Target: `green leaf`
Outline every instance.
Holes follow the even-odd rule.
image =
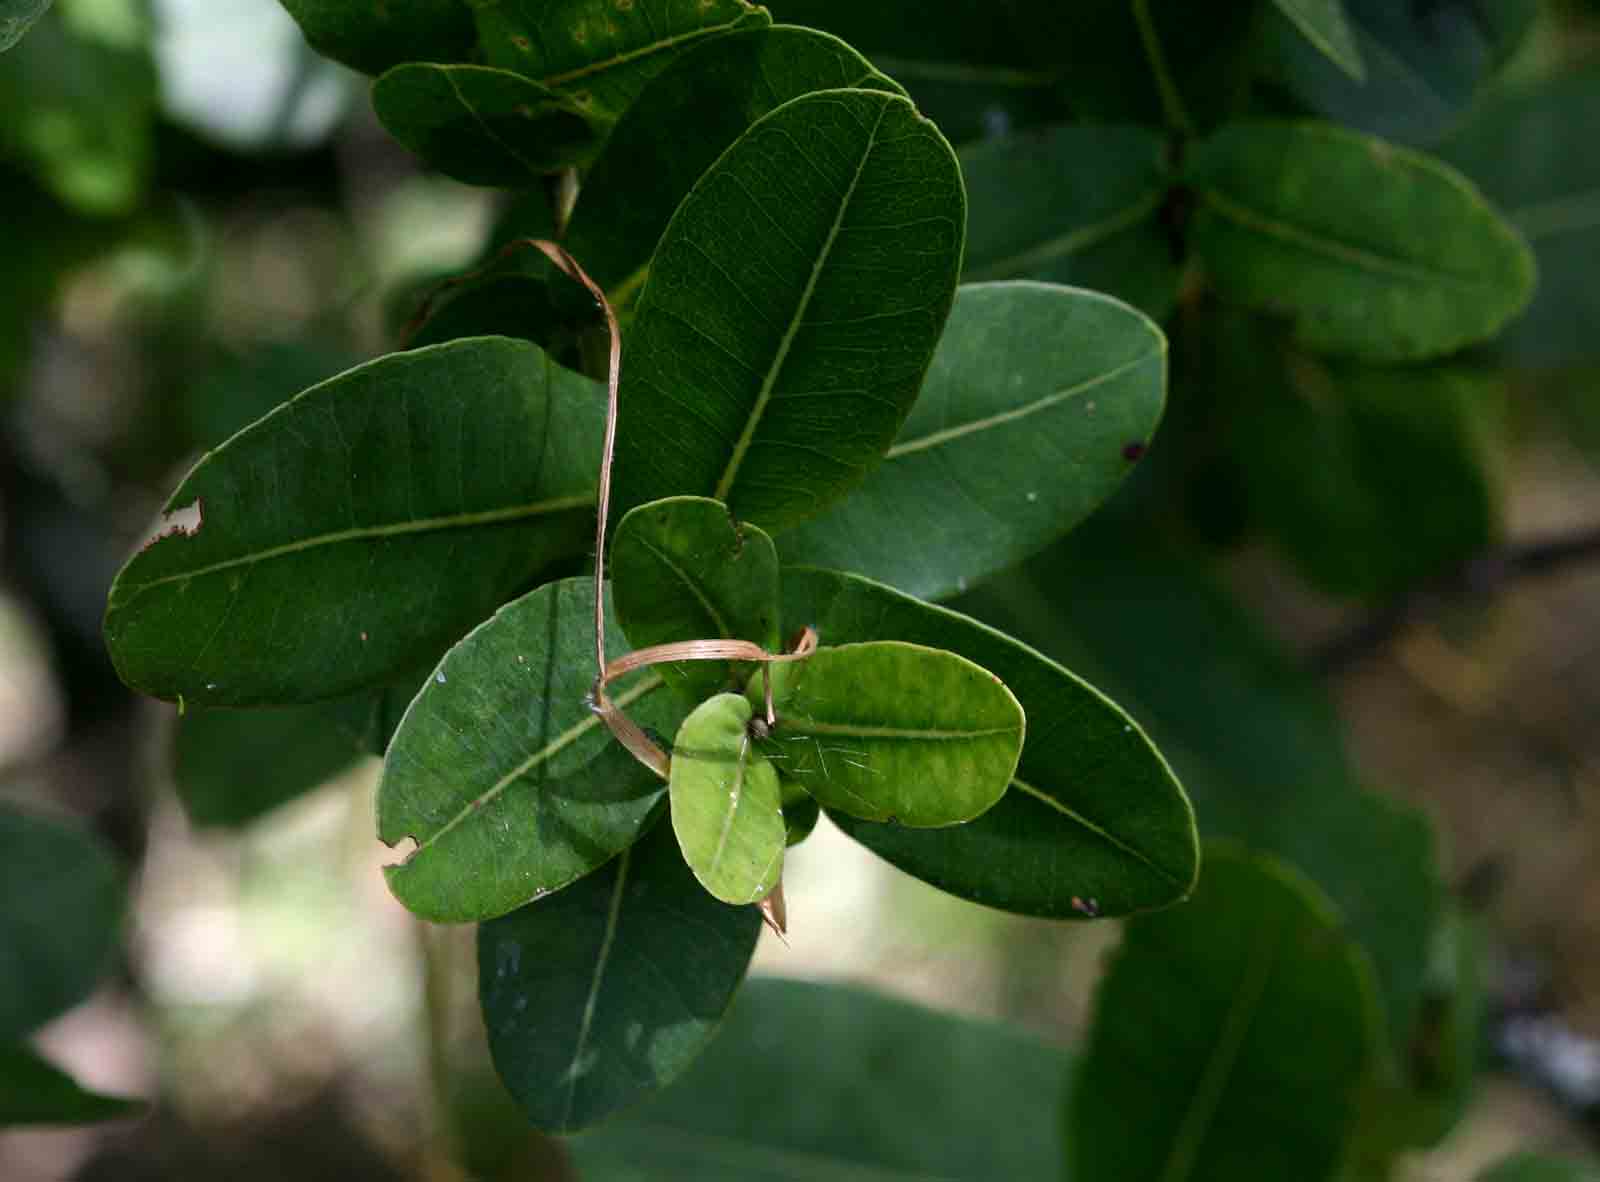
[[[141,1101],[105,1096],[85,1090],[69,1076],[22,1045],[0,1045],[0,1128],[35,1125],[78,1125],[138,1115],[145,1107]]]
[[[1600,322],[1600,287],[1594,283],[1592,261],[1600,252],[1600,159],[1586,130],[1600,122],[1600,69],[1591,68],[1486,97],[1463,127],[1440,146],[1440,155],[1474,179],[1533,247],[1539,267],[1539,288],[1527,313],[1512,324],[1496,344],[1506,357],[1522,366],[1552,367],[1600,360],[1600,344],[1593,327]]]
[[[893,439],[919,390],[953,298],[961,253],[965,208],[956,158],[936,130],[901,97],[866,91],[826,91],[792,100],[756,122],[694,186],[663,235],[639,301],[622,378],[617,448],[617,501],[623,509],[671,494],[707,495],[726,502],[737,518],[774,531],[813,515],[863,479]]]
[[[1342,0],[1274,0],[1275,6],[1314,48],[1356,82],[1365,82],[1366,72],[1364,62]]]
[[[634,288],[678,205],[717,158],[760,118],[793,98],[825,89],[857,88],[897,92],[899,88],[842,41],[814,30],[789,27],[751,28],[710,39],[687,50],[654,79],[617,124],[587,177],[564,242],[592,276],[618,300]]]
[[[999,678],[961,655],[893,640],[827,647],[800,661],[770,665],[777,724],[763,746],[785,778],[797,782],[822,805],[866,821],[894,821],[916,829],[956,825],[982,815],[1003,796],[1017,765],[1024,732],[1024,711]],[[747,694],[754,704],[763,702],[763,672],[753,676]]]
[[[377,795],[378,836],[390,846],[412,837],[419,845],[402,864],[386,869],[390,890],[414,913],[437,922],[467,922],[501,915],[586,875],[632,843],[660,803],[665,786],[618,744],[586,703],[595,675],[592,583],[582,578],[551,583],[507,605],[452,648],[411,705],[390,744]],[[671,735],[683,714],[659,677],[647,670],[614,683],[610,697],[640,724]],[[614,624],[606,631],[609,652],[627,649]]]
[[[117,943],[124,903],[122,877],[109,852],[86,831],[0,804],[0,1042],[14,1041],[85,998],[108,969]]]
[[[282,0],[285,7],[300,26],[309,44],[321,54],[370,75],[377,75],[401,63],[466,61],[471,55],[476,37],[469,6],[458,0],[406,0],[403,4],[378,0]]]
[[[1002,1025],[962,1018],[848,987],[756,978],[743,989],[717,1039],[683,1080],[650,1105],[568,1143],[575,1163],[592,1182],[698,1182],[713,1178],[737,1178],[744,1182],[894,1182],[1032,1180],[1059,1176],[1061,1154],[1059,1118],[1070,1062],[1059,1051]]]
[[[786,847],[792,847],[801,843],[813,832],[820,817],[820,807],[814,799],[802,789],[793,790],[791,786],[784,786],[783,814],[786,832]]]
[[[599,147],[604,127],[575,101],[512,72],[480,66],[413,63],[394,67],[373,84],[372,99],[376,114],[393,136],[430,166],[455,179],[471,184],[512,187],[538,184],[545,175],[584,161]]]
[[[473,7],[488,64],[524,75],[552,89],[563,91],[591,113],[615,119],[634,102],[647,83],[682,53],[700,41],[733,30],[766,26],[771,19],[766,11],[743,0],[632,0],[628,3],[596,3],[592,0],[491,0]]]
[[[242,828],[270,811],[317,788],[352,765],[359,755],[354,737],[345,726],[346,704],[339,703],[271,710],[234,711],[190,710],[177,722],[173,774],[178,795],[191,822],[198,827]]]
[[[1171,182],[1165,165],[1166,141],[1153,130],[1132,125],[1066,124],[993,139],[964,148],[960,157],[970,203],[964,277],[967,282],[1015,278],[1030,278],[1077,285],[1115,295],[1158,319],[1170,312],[1176,301],[1180,273],[1170,236],[1159,221]]]
[[[672,750],[669,791],[672,825],[685,858],[700,883],[716,898],[730,904],[751,904],[765,898],[777,884],[781,874],[786,835],[778,777],[769,761],[756,749],[748,725],[754,712],[749,701],[739,694],[719,694],[698,706],[681,725]]]
[[[605,867],[562,892],[481,926],[478,939],[480,999],[491,1052],[501,1078],[536,1128],[564,1133],[592,1124],[671,1081],[699,1054],[721,1019],[747,969],[762,924],[756,907],[730,907],[709,897],[686,868],[669,827],[663,823]]]
[[[395,674],[432,657],[556,558],[581,552],[590,524],[605,397],[598,385],[554,365],[534,345],[500,338],[477,338],[380,358],[308,390],[203,458],[172,495],[167,510],[197,509],[198,526],[175,526],[135,555],[112,584],[105,628],[107,645],[124,681],[150,695],[208,705],[280,704],[336,696]]]
[[[779,650],[779,560],[771,539],[756,527],[735,522],[721,503],[681,496],[636,507],[619,523],[609,557],[618,621],[634,649],[684,640],[731,639],[751,641],[774,653]],[[720,689],[741,688],[750,674],[749,664],[687,660],[657,667],[667,683],[696,702]]]
[[[9,49],[19,41],[32,25],[50,6],[53,0],[0,0],[0,52]]]
[[[1124,304],[1097,293],[1025,281],[962,287],[917,404],[884,461],[843,504],[779,538],[784,560],[862,572],[923,598],[946,597],[1027,557],[1078,523],[1115,490],[1143,453],[1162,415],[1166,383],[1166,341],[1157,325]]]
[[[901,869],[959,897],[1012,912],[1051,918],[1082,918],[1094,912],[1112,917],[1171,904],[1188,893],[1198,871],[1199,852],[1192,809],[1171,771],[1140,728],[1111,701],[1053,661],[973,619],[927,604],[854,575],[787,567],[783,575],[785,624],[813,624],[827,643],[849,643],[873,636],[952,650],[996,673],[1017,697],[1031,723],[1014,780],[997,805],[969,824],[934,831],[859,822],[837,812],[830,815],[848,834]]]
[[[1464,177],[1436,160],[1354,132],[1319,124],[1263,122],[1231,124],[1192,151],[1186,172],[1198,199],[1190,237],[1212,281],[1223,298],[1294,317],[1297,340],[1316,350],[1381,362],[1428,359],[1489,338],[1526,305],[1534,289],[1535,263],[1526,245]]]
[[[1478,1175],[1477,1182],[1600,1182],[1600,1166],[1593,1161],[1524,1152],[1505,1159],[1487,1171]]]
[[[1342,935],[1335,912],[1311,884],[1281,863],[1222,846],[1208,848],[1199,888],[1186,909],[1134,921],[1097,992],[1095,1018],[1069,1106],[1067,1145],[1073,1176],[1134,1182],[1174,1179],[1328,1179],[1338,1168],[1375,1041],[1377,1022],[1368,969],[1357,948]]]

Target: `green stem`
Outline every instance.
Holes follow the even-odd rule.
[[[1179,93],[1169,68],[1150,10],[1149,0],[1132,0],[1132,10],[1144,51],[1149,61],[1167,122],[1182,135],[1193,135],[1194,125]]]

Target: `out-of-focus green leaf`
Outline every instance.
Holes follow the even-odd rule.
[[[664,232],[637,307],[622,378],[615,492],[620,510],[678,493],[708,496],[726,502],[738,519],[775,531],[816,514],[864,478],[890,444],[916,398],[955,293],[966,208],[956,158],[937,130],[898,95],[838,89],[795,98],[759,120],[701,177]]]
[[[632,843],[660,802],[665,786],[618,744],[587,704],[595,669],[592,583],[582,578],[551,583],[507,605],[450,650],[411,705],[390,744],[378,793],[378,836],[392,846],[413,837],[419,845],[404,862],[385,871],[392,891],[411,911],[436,922],[467,922],[501,915],[586,875]],[[671,736],[684,714],[658,675],[646,670],[614,683],[610,697],[640,724]],[[606,643],[613,654],[627,650],[620,631],[610,624]]]
[[[1018,913],[1055,918],[1118,916],[1171,904],[1188,893],[1198,870],[1199,849],[1190,804],[1166,763],[1134,721],[1107,698],[1057,664],[1016,641],[965,616],[924,603],[854,575],[788,567],[783,578],[785,626],[814,625],[826,643],[846,643],[873,638],[898,640],[955,651],[1000,676],[1028,713],[1028,735],[1011,788],[992,809],[967,824],[929,831],[858,821],[836,812],[832,818],[851,836],[898,867],[964,899]]]
[[[406,0],[402,3],[367,0],[281,0],[300,26],[309,44],[320,53],[370,75],[377,75],[404,62],[465,62],[472,54],[475,38],[470,6],[458,0]]]
[[[702,885],[715,897],[729,904],[751,904],[764,899],[779,882],[786,836],[778,777],[771,764],[755,747],[748,728],[753,712],[750,702],[739,694],[719,694],[698,706],[680,726],[672,751],[669,789],[672,826],[686,861]]]
[[[779,593],[778,556],[770,538],[756,527],[735,522],[723,504],[702,498],[678,497],[641,505],[627,514],[617,528],[609,563],[620,626],[635,649],[676,641],[711,639],[747,640],[775,653],[779,646]],[[719,690],[742,689],[752,667],[746,663],[683,661],[656,666],[666,682],[696,702]]]
[[[695,1068],[657,1101],[569,1144],[584,1177],[595,1182],[703,1182],[716,1177],[751,1182],[921,1182],[935,1178],[960,1182],[1054,1178],[1061,1168],[1059,1115],[1069,1074],[1067,1056],[1003,1026],[966,1019],[850,988],[757,978],[744,988],[716,1040]]]
[[[1113,294],[1160,320],[1172,309],[1178,293],[1179,269],[1169,237],[1158,221],[1170,183],[1164,159],[1167,143],[1154,130],[1133,125],[1069,124],[1018,133],[968,146],[960,153],[969,206],[964,278],[968,282],[1028,277],[1075,285]]]
[[[624,299],[643,279],[643,270],[677,207],[706,169],[756,121],[790,99],[825,89],[855,88],[899,92],[899,88],[842,41],[814,30],[790,27],[751,28],[710,39],[689,49],[653,80],[618,123],[589,173],[564,242],[590,273],[615,299]]]
[[[1314,350],[1382,362],[1428,359],[1489,338],[1525,307],[1534,290],[1535,262],[1525,243],[1463,176],[1440,162],[1359,133],[1315,123],[1243,122],[1229,125],[1191,151],[1185,172],[1197,195],[1190,239],[1218,292],[1227,300],[1293,317],[1297,339]]]
[[[1594,328],[1600,321],[1600,286],[1594,282],[1594,259],[1600,256],[1600,153],[1595,152],[1593,130],[1600,125],[1600,69],[1590,68],[1485,98],[1459,130],[1439,146],[1440,155],[1476,181],[1532,246],[1539,264],[1539,286],[1528,312],[1511,324],[1496,344],[1508,359],[1520,365],[1550,367],[1600,360],[1600,342]]]
[[[762,746],[785,778],[797,782],[822,805],[868,822],[892,822],[918,829],[962,824],[983,814],[1003,796],[1015,772],[1022,747],[1025,721],[1022,707],[997,676],[958,654],[904,642],[879,640],[822,649],[801,661],[769,665],[777,723]],[[754,704],[763,701],[764,673],[754,675],[747,693]]]
[[[1094,1023],[1068,1108],[1067,1149],[1072,1177],[1140,1182],[1184,1178],[1194,1182],[1331,1178],[1339,1166],[1356,1111],[1358,1091],[1378,1044],[1379,1021],[1366,960],[1340,929],[1338,916],[1312,884],[1282,863],[1225,846],[1209,846],[1199,886],[1187,908],[1133,921],[1097,993]]]
[[[14,1041],[86,997],[108,968],[117,941],[124,900],[123,880],[109,852],[86,832],[58,821],[0,804],[0,1042]]]
[[[734,30],[766,26],[771,19],[766,10],[743,0],[632,0],[627,4],[597,4],[589,0],[495,0],[472,6],[488,64],[527,76],[547,87],[567,93],[591,115],[616,120],[634,101],[649,81],[695,43]]]
[[[1477,1182],[1600,1182],[1600,1164],[1587,1160],[1532,1153],[1520,1153],[1504,1160],[1478,1176]]]
[[[141,1101],[106,1096],[85,1090],[68,1075],[36,1055],[24,1045],[0,1045],[0,1130],[9,1126],[86,1124],[136,1115],[145,1108]]]
[[[112,587],[104,632],[121,677],[147,694],[205,705],[285,704],[332,697],[382,680],[434,655],[555,559],[581,552],[592,518],[593,488],[605,399],[597,384],[557,366],[532,344],[500,338],[476,338],[382,358],[309,389],[202,459],[166,504],[168,513],[193,508],[198,519],[159,536],[130,560]]]
[[[701,888],[683,861],[669,825],[659,824],[631,849],[561,892],[481,926],[478,938],[479,992],[490,1049],[502,1080],[536,1128],[565,1133],[590,1125],[671,1081],[698,1055],[718,1025],[746,971],[762,924],[757,908],[721,904]]]
[[[1342,0],[1274,0],[1275,6],[1299,31],[1307,41],[1357,83],[1365,80],[1366,72],[1359,48]]]
[[[509,71],[480,66],[409,63],[388,70],[373,84],[372,99],[376,113],[391,134],[433,168],[464,183],[508,187],[538,184],[543,176],[584,161],[598,148],[604,129],[571,98]]]
[[[919,398],[884,462],[841,505],[779,538],[784,560],[859,572],[926,599],[947,596],[1029,556],[1078,523],[1114,491],[1144,452],[1163,413],[1166,383],[1166,340],[1157,326],[1132,308],[1097,293],[1028,282],[1008,282],[961,287]]]
[[[32,25],[50,6],[53,0],[0,0],[0,52],[9,49],[19,41]]]

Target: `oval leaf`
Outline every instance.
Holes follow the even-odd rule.
[[[503,608],[451,649],[407,711],[390,744],[377,795],[378,836],[390,846],[412,837],[419,845],[403,864],[386,869],[390,889],[412,912],[437,922],[466,922],[498,916],[584,876],[633,842],[660,800],[665,786],[617,743],[586,703],[595,674],[592,585],[587,579],[570,579],[545,586]],[[659,677],[647,670],[615,683],[610,696],[641,724],[671,735],[683,714]],[[614,627],[608,629],[608,649],[619,652],[626,646]]]
[[[194,519],[169,529],[131,559],[112,585],[105,625],[106,644],[124,681],[153,696],[209,705],[284,704],[337,696],[431,659],[555,558],[582,552],[593,517],[593,483],[604,416],[604,393],[595,383],[555,366],[531,343],[480,337],[381,358],[307,390],[203,458],[168,501],[167,511],[193,510]]]
[[[999,675],[1027,711],[1029,730],[1012,786],[993,809],[966,825],[932,831],[861,822],[836,812],[831,816],[850,836],[903,870],[961,898],[1016,913],[1052,918],[1115,916],[1168,905],[1188,895],[1198,871],[1199,853],[1193,809],[1167,764],[1138,725],[1104,695],[1040,653],[968,617],[927,604],[858,576],[788,567],[784,573],[784,616],[787,626],[812,624],[829,643],[848,643],[876,636],[955,651]]]
[[[550,88],[565,91],[592,113],[617,118],[638,96],[650,79],[670,65],[674,58],[699,41],[736,29],[765,26],[771,19],[765,10],[742,0],[632,0],[628,3],[597,4],[592,0],[493,0],[472,5],[489,64],[527,76]]]
[[[798,783],[824,806],[867,821],[892,820],[915,829],[955,825],[983,814],[1001,798],[1015,770],[1024,734],[1023,710],[999,678],[960,655],[891,640],[821,649],[803,661],[770,665],[777,723],[763,747],[785,778]],[[764,700],[764,673],[755,674],[746,695],[756,704]]]
[[[1152,321],[1122,303],[1097,293],[1023,282],[962,287],[914,411],[882,463],[842,505],[780,538],[784,560],[858,571],[924,598],[945,597],[1027,557],[1079,522],[1118,487],[1152,437],[1165,407],[1166,338]]]
[[[660,242],[637,311],[622,379],[617,451],[617,499],[624,508],[674,494],[708,495],[727,503],[736,517],[775,530],[813,515],[863,478],[889,445],[915,399],[953,297],[960,259],[965,211],[958,166],[942,136],[901,97],[866,91],[827,91],[793,100],[756,122],[703,176],[679,208]]]
[[[145,1108],[141,1101],[106,1096],[87,1091],[68,1075],[39,1057],[29,1047],[0,1045],[0,1129],[17,1126],[85,1124],[137,1115]]]
[[[403,3],[375,3],[371,0],[283,0],[284,6],[296,20],[310,45],[323,55],[374,76],[398,64],[409,62],[463,61],[470,57],[476,37],[469,7],[458,0],[407,0]]]
[[[478,938],[480,997],[490,1050],[501,1079],[536,1127],[562,1133],[588,1125],[670,1082],[698,1055],[716,1027],[746,972],[762,924],[756,907],[730,907],[711,898],[688,872],[667,825],[658,825],[633,848],[567,890],[481,926]]]
[[[669,789],[672,825],[685,858],[698,880],[714,897],[731,904],[752,904],[766,897],[778,882],[787,837],[777,773],[755,747],[748,728],[752,715],[751,703],[738,694],[720,694],[701,704],[681,725],[672,751]]]
[[[479,66],[412,63],[395,67],[373,83],[372,100],[377,115],[392,135],[430,166],[455,179],[470,184],[514,187],[538,184],[545,175],[584,161],[599,145],[604,128],[570,98],[508,71]]]
[[[1534,287],[1535,264],[1527,246],[1459,173],[1435,160],[1361,134],[1325,125],[1268,122],[1232,124],[1192,150],[1187,174],[1198,199],[1191,239],[1218,291],[1227,299],[1293,317],[1297,339],[1312,349],[1380,362],[1428,359],[1489,338],[1527,304]]]
[[[597,281],[620,299],[634,288],[677,207],[709,166],[757,120],[791,99],[821,90],[847,88],[900,92],[898,87],[837,38],[809,29],[790,27],[754,28],[713,38],[686,51],[653,81],[618,123],[587,178],[564,242]]]
[[[1325,1180],[1340,1165],[1363,1077],[1370,1066],[1378,1020],[1365,960],[1339,930],[1337,917],[1317,890],[1282,863],[1209,846],[1200,885],[1186,909],[1134,921],[1097,992],[1094,1022],[1068,1110],[1067,1147],[1072,1177],[1139,1182],[1185,1179]]]

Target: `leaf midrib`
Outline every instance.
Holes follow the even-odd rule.
[[[678,578],[700,604],[710,619],[719,637],[729,639],[733,638],[728,624],[701,585],[690,573],[678,565],[671,556],[646,539],[640,538],[639,543],[660,561],[672,574]]]
[[[1038,788],[1015,776],[1011,782],[1011,787],[1021,789],[1024,793],[1067,818],[1143,864],[1163,879],[1181,891],[1188,889],[1191,884],[1181,879],[1160,865],[1145,853]]]
[[[1003,735],[1015,735],[1021,733],[1022,725],[957,731],[870,726],[845,723],[828,723],[804,717],[780,714],[779,725],[815,734],[911,741],[939,741],[972,740]]]
[[[733,19],[719,24],[700,26],[682,33],[668,36],[638,47],[615,54],[608,58],[593,61],[575,69],[542,77],[537,80],[547,87],[562,86],[593,74],[627,64],[632,61],[674,48],[685,43],[729,30],[748,18],[754,10],[747,5]]]
[[[631,846],[619,855],[616,880],[609,904],[606,925],[581,1020],[573,1057],[566,1074],[568,1088],[562,1121],[563,1127],[569,1127],[579,1080],[578,1071],[592,1026],[600,989],[613,945],[632,856]]]
[[[456,69],[490,69],[486,67],[465,66],[461,67],[439,66],[437,68],[447,80],[456,99],[487,138],[499,146],[529,173],[536,181],[542,177],[542,172],[515,147],[495,132],[461,90],[455,75]],[[521,76],[511,75],[521,81]],[[510,71],[493,71],[508,73]]]
[[[746,772],[752,751],[749,735],[745,734],[741,738],[739,750],[735,762],[733,782],[729,791],[729,800],[725,809],[720,833],[707,872],[708,876],[715,877],[720,866],[742,799]]]
[[[965,272],[962,282],[973,283],[1009,278],[1039,265],[1061,259],[1091,248],[1138,224],[1161,205],[1165,198],[1165,190],[1159,187],[1151,190],[1138,200],[1101,219],[1077,227],[1069,231]]]

